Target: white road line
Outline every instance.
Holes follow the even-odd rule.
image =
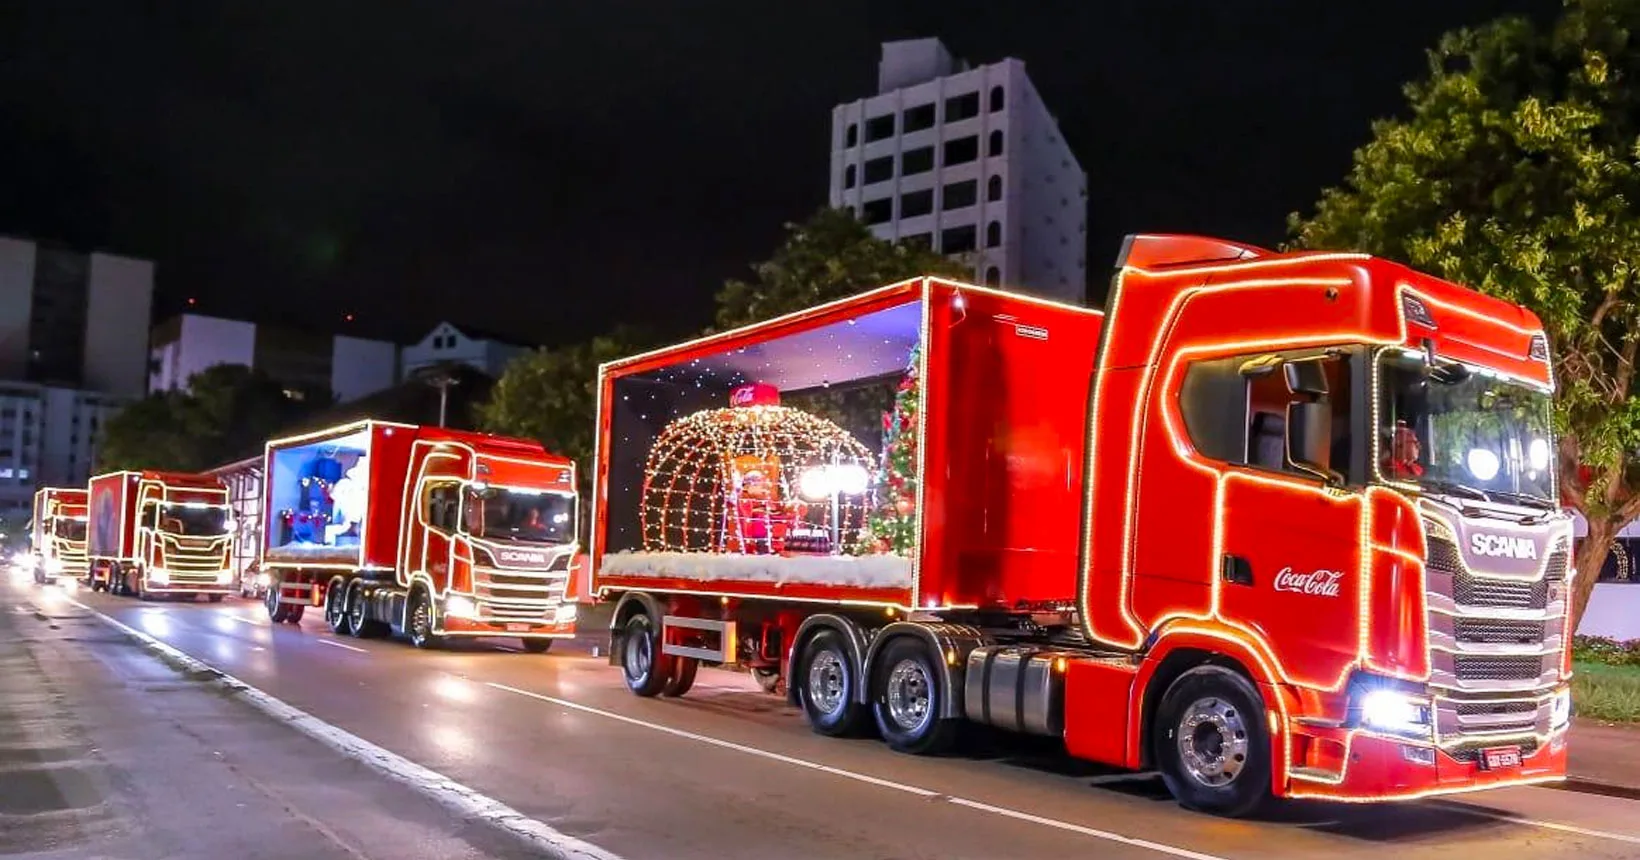
[[[342,754],[355,759],[424,794],[459,816],[482,820],[529,843],[536,850],[555,860],[623,860],[620,856],[559,831],[477,791],[319,719],[201,661],[168,644],[69,597],[69,601],[109,625],[191,671],[215,674],[220,685],[235,691],[245,702]]]
[[[367,649],[340,642],[329,638],[316,638],[319,643],[360,653],[370,653]]]
[[[228,614],[227,617],[234,621],[255,626],[267,626],[263,621],[253,618],[249,618],[234,614]]]
[[[918,796],[947,802],[972,809],[1109,841],[1124,844],[1190,860],[1225,860],[1225,858],[1009,809],[834,767],[639,719],[570,701],[493,682],[486,682],[490,687],[567,708],[686,739]]]
[[[1582,827],[1574,825],[1539,820],[1525,817],[1479,809],[1461,804],[1448,802],[1437,802],[1436,805],[1451,811],[1476,817],[1516,824],[1640,845],[1640,836]]]

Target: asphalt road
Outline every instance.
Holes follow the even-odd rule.
[[[472,642],[447,651],[417,651],[401,641],[334,637],[311,615],[300,628],[269,625],[259,603],[151,604],[80,592],[71,597],[343,729],[471,787],[561,831],[626,858],[1018,858],[1092,856],[1108,858],[1451,858],[1640,858],[1640,807],[1630,801],[1544,788],[1504,789],[1455,799],[1382,806],[1294,804],[1258,821],[1225,821],[1178,809],[1154,777],[1110,772],[1066,758],[1055,746],[995,734],[975,739],[957,756],[929,759],[895,754],[875,740],[844,741],[814,736],[796,713],[737,673],[703,670],[692,693],[680,700],[641,700],[624,691],[618,670],[587,652],[608,639],[600,628],[543,656],[523,654],[506,640]],[[31,601],[55,613],[79,612],[61,592],[28,586]]]

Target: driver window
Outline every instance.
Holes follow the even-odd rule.
[[[1282,364],[1303,359],[1320,365],[1327,393],[1319,400],[1326,405],[1324,425],[1330,443],[1325,449],[1323,467],[1346,476],[1352,484],[1362,482],[1353,463],[1356,441],[1351,433],[1355,393],[1351,355],[1318,356],[1314,350],[1282,354],[1251,354],[1194,363],[1186,375],[1180,394],[1180,408],[1188,434],[1199,453],[1212,459],[1290,474],[1308,474],[1287,464],[1289,407],[1316,397],[1292,390]],[[1257,361],[1274,364],[1262,373],[1243,373],[1249,362]]]
[[[430,485],[426,491],[423,502],[426,518],[430,526],[447,533],[453,533],[457,530],[460,519],[460,484],[445,482]]]

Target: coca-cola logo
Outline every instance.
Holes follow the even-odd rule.
[[[1275,578],[1273,588],[1277,591],[1299,593],[1307,595],[1335,598],[1339,596],[1343,572],[1325,569],[1302,573],[1293,571],[1289,566],[1280,571]]]

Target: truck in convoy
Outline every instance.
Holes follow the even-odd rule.
[[[205,596],[217,603],[234,587],[229,552],[234,527],[224,488],[216,479],[203,475],[155,471],[119,471],[92,477],[88,485],[87,551],[89,563],[84,584],[91,588],[140,598]]]
[[[926,754],[947,747],[964,721],[1062,739],[1070,755],[1116,767],[1158,770],[1182,805],[1223,815],[1246,814],[1272,796],[1366,802],[1563,779],[1567,762],[1570,520],[1557,504],[1549,353],[1541,322],[1525,309],[1364,254],[1271,252],[1204,237],[1138,236],[1126,240],[1104,312],[925,277],[601,367],[592,549],[593,593],[613,603],[611,657],[635,695],[683,694],[701,663],[745,667],[800,708],[815,731],[834,736],[874,728],[893,749]]]
[[[49,584],[61,577],[75,579],[84,578],[87,569],[86,552],[86,490],[82,488],[49,488],[39,489],[34,495],[30,525],[30,550],[29,563],[36,583]]]
[[[299,622],[307,606],[322,607],[328,627],[359,638],[390,633],[406,636],[417,647],[433,647],[448,637],[518,637],[529,652],[546,652],[554,639],[574,636],[576,603],[566,598],[578,529],[575,464],[547,453],[539,443],[470,432],[369,420],[266,444],[260,571],[269,578],[265,604],[274,622]]]

